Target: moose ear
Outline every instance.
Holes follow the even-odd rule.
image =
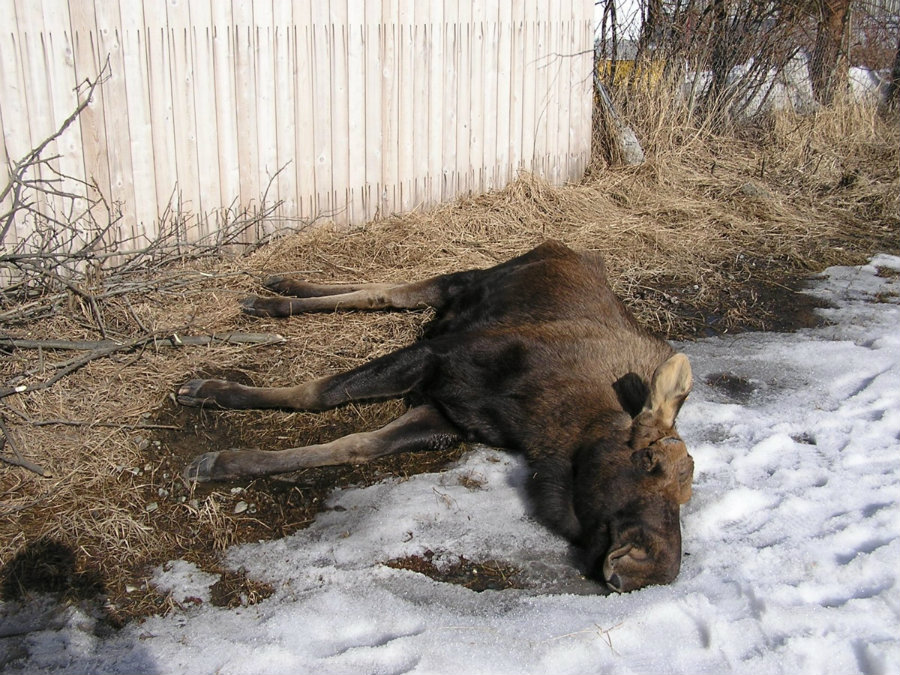
[[[665,428],[670,428],[674,425],[675,419],[684,401],[691,390],[693,382],[690,364],[686,356],[680,353],[672,356],[657,368],[653,375],[650,387],[650,391],[644,411],[650,411],[657,422]]]
[[[661,461],[665,459],[664,455],[651,446],[632,453],[631,458],[634,467],[640,471],[649,474],[654,472],[659,466]]]

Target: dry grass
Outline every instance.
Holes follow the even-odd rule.
[[[4,566],[4,597],[18,597],[16,590],[41,588],[20,575],[17,563],[40,542],[56,541],[75,553],[70,578],[99,579],[124,618],[171,606],[144,591],[147,566],[182,556],[215,570],[216,552],[235,542],[282,535],[308,523],[333,484],[369,481],[437,468],[458,454],[393,458],[370,466],[305,471],[286,483],[274,480],[196,489],[180,480],[180,470],[192,454],[227,446],[282,448],[329,439],[353,429],[377,427],[398,414],[400,402],[354,406],[323,414],[183,410],[170,397],[177,384],[197,374],[222,375],[259,384],[287,383],[351,367],[412,341],[428,316],[424,313],[311,315],[288,321],[248,318],[238,312],[237,299],[256,290],[260,279],[270,273],[296,273],[317,281],[400,280],[495,264],[551,238],[605,253],[616,288],[643,321],[674,338],[777,324],[782,287],[798,276],[834,263],[860,263],[875,250],[898,250],[898,124],[872,110],[847,105],[804,117],[785,113],[730,138],[719,136],[657,97],[628,115],[644,144],[649,160],[637,169],[607,168],[599,155],[583,183],[556,188],[526,174],[501,191],[445,205],[434,211],[388,218],[349,232],[318,229],[292,236],[244,257],[170,268],[165,274],[196,277],[196,282],[173,290],[149,292],[109,301],[104,307],[104,323],[117,338],[138,335],[147,330],[204,333],[234,330],[283,333],[289,342],[277,347],[224,346],[140,351],[95,361],[46,390],[3,398],[0,408],[12,436],[27,458],[47,468],[53,477],[44,479],[15,466],[0,465],[0,565]],[[86,308],[73,299],[68,309],[53,318],[7,329],[17,337],[96,339]],[[3,357],[0,374],[4,382],[23,371],[62,359],[58,354],[18,351]],[[238,500],[250,507],[235,515]]]

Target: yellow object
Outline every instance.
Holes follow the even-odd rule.
[[[663,77],[665,64],[662,60],[650,61],[641,61],[636,65],[635,60],[619,60],[614,62],[607,59],[605,60],[598,60],[596,66],[599,77],[605,82],[617,87],[625,85],[655,86],[659,84]]]

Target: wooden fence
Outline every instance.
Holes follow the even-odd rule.
[[[508,184],[520,170],[532,172],[557,185],[581,177],[590,151],[593,1],[587,0],[71,0],[0,0],[0,118],[4,135],[0,160],[14,163],[51,134],[79,103],[78,83],[95,78],[108,60],[110,74],[80,117],[44,154],[57,159],[38,169],[45,178],[62,173],[67,190],[88,190],[76,181],[91,184],[108,203],[121,206],[121,238],[150,241],[173,206],[189,215],[188,237],[197,239],[216,228],[226,210],[258,209],[263,199],[282,202],[275,215],[283,220],[327,218],[342,224],[358,224],[387,214],[428,207],[464,194],[479,193]],[[25,237],[33,225],[21,215],[8,235],[7,245]],[[51,198],[43,208],[58,215],[65,207]]]

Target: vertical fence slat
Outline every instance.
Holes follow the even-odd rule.
[[[510,179],[514,179],[522,168],[522,149],[524,96],[525,80],[525,44],[527,29],[524,0],[512,0],[510,6],[512,19],[511,34],[510,78],[510,119],[509,142],[509,157],[511,172]]]
[[[511,61],[512,57],[512,42],[514,27],[512,21],[512,7],[510,2],[500,2],[497,21],[497,42],[496,47],[498,56],[497,67],[496,126],[496,145],[495,156],[496,175],[495,179],[497,187],[505,185],[512,179],[510,163],[510,136],[512,111],[510,98],[512,85]]]
[[[523,79],[521,107],[522,111],[522,127],[520,143],[521,147],[520,167],[529,172],[537,172],[538,168],[536,164],[535,153],[536,133],[535,122],[538,118],[538,107],[540,103],[540,99],[536,97],[536,81],[538,69],[536,63],[538,52],[537,0],[525,0],[524,15],[524,48],[522,58],[522,75]]]
[[[278,130],[276,108],[275,52],[273,7],[271,2],[253,2],[252,23],[252,38],[254,42],[255,62],[254,79],[256,83],[255,93],[256,115],[256,140],[258,149],[257,192],[250,197],[258,204],[268,188],[266,198],[272,204],[281,198],[281,185],[280,175],[276,177],[279,168],[278,141]],[[257,234],[270,233],[273,223],[262,223],[264,230]]]
[[[457,60],[457,115],[456,172],[459,177],[457,181],[457,194],[468,194],[471,188],[471,177],[472,171],[469,134],[471,129],[472,113],[471,99],[472,75],[470,67],[470,60],[472,52],[472,43],[471,6],[467,3],[460,3],[457,26],[459,30],[455,56]]]
[[[296,28],[293,37],[294,60],[296,71],[296,89],[297,95],[294,105],[297,122],[295,144],[295,160],[297,167],[298,201],[299,207],[298,216],[312,220],[317,214],[314,141],[315,135],[315,123],[313,111],[315,104],[312,88],[312,32],[310,0],[298,0],[293,3],[293,14]]]
[[[84,172],[86,180],[95,186],[108,203],[114,203],[110,181],[109,158],[114,153],[107,143],[104,98],[113,93],[104,91],[104,87],[99,87],[91,103],[82,112],[78,121],[81,129]],[[98,39],[93,5],[79,3],[69,3],[69,16],[72,26],[74,60],[77,80],[81,82],[88,78],[93,80],[97,78],[102,68],[97,50]]]
[[[414,25],[414,0],[400,0],[397,17],[398,35],[398,53],[397,83],[399,108],[396,151],[398,168],[399,200],[396,207],[401,211],[409,211],[413,205],[413,192],[415,144],[412,136],[415,101],[415,87],[414,78],[415,58],[413,29]]]
[[[551,104],[551,108],[556,116],[556,135],[557,143],[553,153],[555,158],[556,169],[550,182],[563,182],[567,180],[568,154],[568,140],[570,125],[569,94],[572,84],[570,77],[572,54],[568,37],[571,26],[571,21],[562,16],[554,22],[557,30],[554,53],[557,66],[555,73],[555,83],[553,97],[555,104]],[[567,3],[563,3],[562,11],[566,11]]]
[[[255,209],[274,175],[268,200],[283,200],[276,217],[332,220],[344,226],[502,186],[524,168],[557,183],[578,178],[588,161],[590,140],[591,0],[519,0],[480,2],[393,0],[177,0],[137,3],[126,0],[0,0],[0,24],[11,27],[0,35],[0,120],[3,126],[3,158],[17,158],[58,126],[77,104],[74,83],[96,77],[108,57],[113,73],[75,126],[55,144],[60,172],[94,183],[108,203],[123,205],[121,238],[147,241],[157,234],[162,217],[178,225],[183,239],[197,239],[221,226],[226,210]],[[27,235],[25,218],[20,218],[5,243]],[[39,206],[50,214],[63,208],[52,201]]]
[[[109,172],[109,199],[116,209],[121,209],[121,218],[118,228],[118,235],[112,238],[120,242],[133,242],[137,237],[134,206],[135,198],[131,140],[128,124],[128,116],[122,112],[127,100],[120,17],[118,3],[97,3],[95,7],[95,14],[97,43],[95,48],[98,66],[102,68],[107,59],[110,65],[109,76],[103,86],[101,96],[104,124],[103,133],[107,145],[106,160]]]
[[[441,201],[449,201],[457,196],[459,189],[459,176],[457,160],[458,112],[457,101],[459,97],[458,84],[458,63],[457,55],[460,27],[458,23],[458,12],[459,4],[454,0],[444,0],[443,43],[444,64],[442,84],[443,88],[442,158]]]
[[[157,220],[165,219],[173,208],[177,208],[178,198],[178,179],[175,164],[175,138],[172,125],[172,96],[169,63],[168,37],[165,5],[158,3],[144,3],[143,8],[145,31],[145,49],[147,54],[148,82],[147,94],[149,105],[152,145],[149,149],[154,167],[157,213]]]
[[[0,166],[4,167],[0,171],[0,185],[6,186],[11,175],[12,165],[15,160],[10,157],[7,150],[7,141],[4,134],[0,139]],[[10,248],[17,242],[16,221],[14,217],[9,221],[6,236],[0,244],[6,243],[10,244]],[[0,199],[0,214],[7,214],[13,207],[13,196],[9,194]],[[0,91],[5,91],[7,82],[2,67],[0,67]],[[4,35],[0,34],[0,53],[9,45],[4,39]],[[5,129],[3,111],[0,109],[0,130]],[[4,4],[0,1],[0,22],[4,21]],[[10,280],[0,272],[0,283],[7,284]],[[0,61],[13,61],[10,59],[0,59]],[[7,227],[7,222],[0,227]]]
[[[468,137],[470,176],[468,192],[475,195],[483,190],[484,182],[484,109],[485,87],[490,74],[485,72],[486,61],[485,56],[485,35],[484,6],[480,3],[473,3],[471,20],[469,72],[471,84],[469,96],[471,112]]]
[[[542,177],[546,176],[549,168],[547,160],[548,133],[547,108],[549,102],[547,94],[548,84],[547,55],[547,45],[549,37],[549,26],[547,20],[548,0],[538,0],[538,17],[535,23],[535,29],[534,70],[535,74],[534,101],[535,106],[534,115],[534,125],[531,130],[534,138],[534,156],[532,163],[535,173]]]
[[[560,129],[559,108],[555,100],[555,95],[560,77],[559,34],[559,23],[552,18],[552,12],[560,7],[556,0],[549,0],[545,23],[546,27],[546,40],[541,62],[545,78],[545,88],[543,100],[544,136],[546,143],[544,150],[545,160],[545,168],[541,175],[551,181],[556,180],[559,174],[557,156]]]
[[[399,134],[398,130],[399,116],[399,97],[398,82],[400,33],[399,28],[399,0],[384,0],[382,4],[382,21],[380,45],[383,77],[381,102],[382,110],[382,184],[379,209],[380,215],[387,215],[399,210]]]
[[[346,225],[350,222],[350,205],[349,122],[350,116],[349,105],[348,60],[347,56],[348,42],[347,28],[348,18],[346,0],[332,0],[328,20],[328,59],[330,66],[330,99],[332,108],[331,127],[330,131],[332,163],[332,185],[331,190],[334,213],[333,219],[337,224]]]
[[[260,156],[257,132],[259,125],[257,116],[256,69],[257,46],[253,18],[253,3],[249,0],[235,0],[232,4],[232,31],[234,63],[233,68],[237,130],[237,142],[240,185],[240,201],[243,208],[249,208],[254,204],[260,193],[261,178],[259,174]]]
[[[430,178],[429,173],[429,147],[428,120],[430,113],[429,82],[430,76],[431,50],[429,30],[431,4],[427,2],[416,3],[415,12],[410,28],[413,66],[412,94],[413,98],[412,125],[408,133],[412,152],[412,191],[411,208],[421,208],[428,204]]]
[[[585,48],[584,41],[586,24],[592,14],[592,8],[588,7],[585,1],[573,3],[571,18],[572,26],[569,42],[568,53],[572,55],[570,62],[570,86],[568,90],[570,125],[568,137],[568,153],[567,160],[568,168],[565,178],[568,182],[577,180],[583,173],[587,163],[582,163],[583,142],[581,136],[583,129],[583,110],[579,98],[584,95],[590,95],[585,88],[586,79],[592,79],[592,68],[588,62],[586,67],[585,55],[593,56],[593,50]]]
[[[24,3],[20,0],[16,3],[15,12],[18,21],[27,22],[28,30],[21,35],[19,41],[22,68],[21,73],[23,87],[27,89],[28,98],[26,102],[27,113],[25,123],[22,127],[25,131],[26,147],[19,155],[23,155],[53,133],[55,126],[51,108],[52,94],[52,85],[49,79],[49,74],[43,67],[46,48],[44,40],[44,24],[41,5],[37,3]],[[39,211],[51,217],[58,217],[60,209],[64,207],[63,200],[51,197],[46,202],[34,205]],[[26,179],[52,180],[54,177],[52,169],[56,166],[40,166],[29,169]],[[47,147],[46,156],[55,156],[60,152],[55,141]]]
[[[274,81],[276,151],[276,169],[280,172],[278,178],[278,197],[284,202],[278,215],[288,216],[297,212],[296,200],[298,192],[296,168],[294,158],[294,140],[296,133],[295,112],[293,102],[296,96],[292,44],[293,22],[293,8],[291,2],[274,2],[273,7],[273,51],[275,72]]]
[[[313,31],[312,36],[313,78],[312,95],[315,102],[315,134],[314,143],[316,186],[318,210],[330,219],[335,218],[337,206],[333,198],[333,190],[334,182],[332,173],[333,163],[332,147],[333,119],[333,101],[331,97],[332,82],[331,81],[332,71],[330,50],[332,42],[331,26],[327,3],[313,2]]]
[[[230,2],[211,2],[210,7],[212,64],[213,76],[215,122],[218,135],[215,146],[209,149],[210,153],[215,152],[217,159],[219,182],[217,190],[220,205],[223,209],[240,211],[243,205],[241,201],[241,183],[239,153],[234,49],[236,41]]]
[[[197,156],[199,199],[202,206],[199,227],[202,234],[207,235],[217,227],[216,218],[221,208],[219,188],[221,184],[218,144],[219,133],[216,106],[216,82],[213,64],[212,23],[211,8],[207,2],[189,2],[188,44],[192,69],[192,89],[195,120],[195,143]]]
[[[363,133],[359,139],[363,144],[365,179],[361,189],[364,221],[375,218],[378,213],[382,180],[382,73],[381,50],[381,11],[380,4],[374,0],[365,1],[363,30],[364,50],[362,55],[364,72],[364,112]]]
[[[27,96],[25,89],[25,79],[21,72],[23,61],[19,53],[20,35],[14,31],[5,30],[0,32],[0,53],[4,54],[0,61],[0,86],[4,95],[0,97],[0,120],[3,124],[3,158],[13,162],[19,161],[30,149],[30,134],[23,134],[22,129],[28,130]],[[0,24],[7,26],[17,26],[16,8],[13,0],[0,0]],[[12,221],[10,230],[7,234],[7,242],[11,244],[16,243],[26,236],[25,224],[18,218]],[[3,212],[12,207],[12,198],[0,204]],[[3,177],[5,186],[8,174],[5,170],[0,173]]]
[[[383,72],[382,51],[383,28],[380,3],[373,0],[366,0],[365,7],[365,121],[364,127],[365,181],[363,188],[365,208],[364,219],[374,219],[379,212],[383,182],[382,159],[384,145],[382,123]]]
[[[52,117],[50,87],[46,72],[43,66],[44,56],[42,37],[44,30],[43,14],[40,3],[17,0],[15,7],[16,22],[21,21],[27,28],[19,36],[18,45],[22,68],[20,74],[23,90],[26,94],[26,113],[23,126],[27,140],[25,151],[18,154],[23,155],[52,134],[54,125]],[[30,169],[27,179],[48,180],[54,178],[49,167],[38,166]],[[48,203],[35,204],[39,211],[53,217],[62,205],[59,199],[50,199]],[[58,154],[57,144],[53,142],[47,147],[47,157]]]
[[[18,241],[18,237],[16,229],[16,221],[14,217],[8,224],[9,227],[0,245],[0,251],[12,250]],[[13,199],[11,194],[0,199],[0,214],[8,214],[13,205]],[[10,167],[12,161],[8,155],[5,141],[0,142],[0,163],[5,167]],[[4,270],[0,270],[0,284],[5,285],[11,281],[10,277]],[[5,171],[0,170],[0,179],[5,187],[10,176],[9,170]],[[0,114],[0,126],[4,120]],[[4,222],[2,228],[7,228],[7,223]],[[0,88],[4,82],[0,79]],[[2,11],[0,11],[0,16],[2,16]]]
[[[562,17],[565,26],[564,35],[564,46],[565,62],[563,70],[568,86],[559,90],[558,96],[564,97],[565,101],[560,103],[565,106],[567,123],[565,130],[562,161],[563,169],[562,175],[564,180],[568,181],[573,173],[575,157],[574,155],[575,131],[578,125],[578,107],[572,105],[572,92],[580,87],[577,81],[577,67],[579,63],[577,39],[579,34],[580,3],[575,2]]]
[[[444,17],[442,0],[431,0],[429,10],[426,39],[429,45],[427,106],[428,112],[426,119],[428,144],[427,157],[427,171],[428,181],[425,202],[429,207],[440,203],[443,178],[443,168],[442,161],[443,149],[442,142],[444,115],[443,79],[444,75],[444,41],[441,39]]]
[[[46,74],[48,82],[52,110],[50,127],[55,131],[79,104],[75,90],[76,82],[66,0],[44,0],[43,5],[44,27],[45,32],[43,38]],[[58,186],[66,192],[76,195],[83,195],[85,191],[83,185],[76,182],[84,179],[83,164],[80,160],[81,139],[79,126],[75,124],[70,126],[56,142],[56,150],[59,155],[57,165],[60,173],[75,180],[66,180]],[[76,200],[79,204],[67,204],[64,208],[80,205],[80,200]]]
[[[503,108],[500,104],[501,84],[501,64],[500,12],[499,3],[489,6],[490,12],[485,19],[485,47],[486,75],[484,107],[485,111],[484,129],[483,160],[485,167],[485,189],[492,190],[499,186],[500,167],[502,163],[500,148],[500,120]],[[508,105],[505,111],[508,117]],[[506,81],[508,87],[508,77]]]
[[[153,147],[152,128],[148,91],[149,65],[147,60],[146,37],[141,5],[127,1],[119,3],[121,25],[122,63],[126,94],[124,104],[132,153],[131,169],[134,194],[135,243],[137,248],[145,247],[154,239],[157,231],[157,211],[155,166],[148,153]]]
[[[366,181],[366,69],[365,65],[366,47],[365,0],[349,0],[347,4],[347,64],[348,148],[348,179],[347,188],[349,195],[349,201],[347,209],[347,222],[354,224],[366,221],[364,188]]]
[[[200,220],[204,212],[204,203],[199,178],[198,140],[197,136],[198,122],[194,101],[195,75],[191,47],[189,4],[187,0],[171,0],[166,3],[168,48],[170,54],[173,125],[175,140],[175,161],[178,185],[183,211],[191,216],[186,223],[188,240],[194,240],[205,234]]]
[[[580,71],[580,80],[581,90],[579,98],[579,104],[581,108],[581,127],[579,135],[581,162],[581,170],[578,177],[586,170],[590,161],[593,123],[593,92],[594,60],[593,37],[594,33],[593,18],[593,3],[589,0],[584,0],[584,18],[582,26],[582,37],[579,43],[582,56],[582,65]]]

